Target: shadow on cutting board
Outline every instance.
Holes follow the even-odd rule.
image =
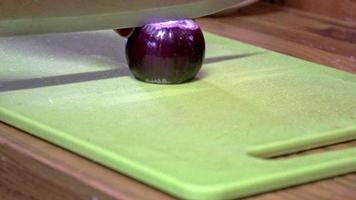
[[[104,60],[103,66],[104,70],[87,71],[81,72],[74,72],[67,74],[41,76],[0,81],[0,92],[37,88],[60,85],[98,80],[121,77],[130,76],[130,71],[127,66],[124,52],[126,40],[120,37],[114,33],[110,33],[106,31],[99,31],[97,32],[84,32],[64,34],[54,34],[30,36],[10,37],[2,41],[7,51],[13,51],[18,54],[23,54],[30,57],[42,57],[55,60],[47,62],[49,63],[43,67],[55,68],[56,60],[74,60],[85,61],[81,67],[85,69],[90,70],[90,66],[87,66],[85,63],[95,63],[99,60]],[[230,55],[206,58],[203,64],[210,64],[230,60],[253,56],[264,52]],[[200,73],[200,77],[204,79],[207,75],[203,68]],[[38,65],[35,63],[29,63],[29,66]],[[95,64],[100,68],[101,64]]]
[[[98,80],[105,79],[114,78],[126,76],[130,76],[130,71],[128,67],[123,68],[98,71],[70,74],[54,76],[35,78],[18,80],[4,81],[0,82],[0,92],[9,91],[19,90],[24,89],[29,89],[67,84],[83,82]],[[258,51],[257,53],[239,54],[235,55],[223,56],[208,58],[205,60],[204,64],[210,64],[230,60],[243,58],[252,56],[260,54]],[[203,70],[201,72],[203,75],[200,77],[207,77]]]

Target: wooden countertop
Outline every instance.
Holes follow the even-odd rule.
[[[84,158],[2,123],[0,123],[0,200],[17,200],[26,199],[77,200],[84,199],[89,200],[118,199],[175,199],[164,193]],[[245,8],[232,15],[221,17],[200,18],[199,22],[204,30],[276,51],[350,72],[356,74],[356,23],[339,21],[305,13],[290,9],[276,7],[263,3]],[[356,173],[346,175],[260,195],[248,198],[252,200],[307,199],[328,199],[332,200],[356,198]],[[356,141],[349,142],[302,153],[309,153],[339,148],[356,147]]]

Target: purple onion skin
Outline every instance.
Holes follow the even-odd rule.
[[[203,34],[200,28],[194,20],[188,19],[183,19],[181,20],[169,21],[165,22],[148,24],[136,29],[128,39],[126,46],[126,56],[130,70],[135,77],[140,80],[151,83],[168,84],[176,84],[186,82],[193,79],[197,74],[201,68],[203,63],[205,52],[205,42]]]

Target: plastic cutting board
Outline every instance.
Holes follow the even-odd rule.
[[[131,77],[126,65],[123,52],[125,41],[109,31],[64,34],[0,38],[0,119],[5,122],[144,182],[181,198],[194,199],[224,199],[241,197],[349,172],[356,171],[356,149],[352,148],[297,157],[281,159],[267,158],[279,155],[356,138],[356,76],[354,75],[207,33],[206,38],[207,47],[206,60],[198,79],[189,83],[178,85],[159,85],[142,83]]]

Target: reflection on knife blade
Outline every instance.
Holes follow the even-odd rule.
[[[35,33],[68,32],[90,30],[97,30],[123,28],[140,26],[145,23],[149,22],[182,18],[196,18],[214,13],[238,4],[245,0],[153,0],[149,1],[143,0],[64,0],[60,1],[54,0],[1,0],[0,7],[0,35],[32,34]]]

